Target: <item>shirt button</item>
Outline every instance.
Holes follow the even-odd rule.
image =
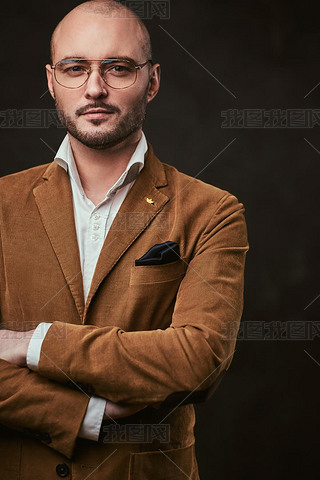
[[[100,215],[96,213],[93,215],[94,220],[96,220],[100,219]]]
[[[91,238],[93,239],[91,240],[97,241],[99,238],[99,236],[95,234],[93,234]]]
[[[68,465],[64,464],[58,464],[56,467],[56,473],[61,477],[67,477],[69,474],[69,469]]]
[[[99,230],[100,226],[97,224],[93,224],[93,230]]]

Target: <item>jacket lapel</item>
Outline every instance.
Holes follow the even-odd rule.
[[[98,260],[85,307],[83,322],[93,297],[101,283],[121,257],[135,240],[141,234],[157,215],[170,199],[157,188],[168,184],[163,165],[154,154],[151,146],[148,142],[149,149],[146,155],[145,164],[137,179],[132,187],[129,191],[116,216],[107,235]]]
[[[33,191],[35,199],[43,224],[56,255],[64,275],[66,282],[66,288],[69,288],[74,299],[80,318],[82,318],[84,306],[84,300],[82,274],[76,232],[73,209],[72,191],[68,175],[64,169],[55,162],[52,162],[44,173],[42,183],[35,187]],[[59,292],[53,292],[53,295],[59,295]]]
[[[54,161],[50,164],[43,176],[43,182],[34,188],[33,193],[43,224],[56,255],[66,280],[66,285],[70,290],[83,324],[92,299],[101,283],[128,248],[153,220],[170,199],[157,188],[168,184],[163,166],[154,154],[151,146],[148,142],[148,151],[146,155],[145,164],[133,186],[129,191],[114,220],[106,238],[97,263],[85,307],[84,305],[83,283],[73,208],[72,192],[69,178],[65,170]]]

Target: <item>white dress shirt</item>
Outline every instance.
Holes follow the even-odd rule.
[[[144,165],[144,158],[148,147],[144,132],[124,172],[108,191],[104,199],[97,206],[85,195],[74,158],[68,135],[64,138],[54,159],[68,173],[72,190],[74,214],[80,258],[83,281],[84,298],[86,302],[98,258],[105,239],[112,223],[126,196]],[[78,436],[93,440],[98,440],[106,404],[106,400],[92,395]],[[50,323],[40,323],[34,332],[29,344],[27,355],[27,362],[28,368],[37,371],[41,350],[41,346],[44,338],[51,325]]]

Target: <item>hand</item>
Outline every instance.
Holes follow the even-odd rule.
[[[0,330],[0,359],[4,360],[22,367],[26,367],[26,360],[27,352],[30,340],[33,334],[34,330],[29,331],[25,332],[20,332],[8,330]]]
[[[147,407],[149,405],[141,404],[136,405],[125,403],[114,403],[108,400],[107,401],[105,409],[104,418],[106,420],[113,420],[111,419],[126,417],[132,415],[137,412]]]

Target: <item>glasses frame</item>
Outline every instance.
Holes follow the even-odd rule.
[[[54,70],[54,77],[57,83],[65,88],[72,89],[76,89],[81,87],[87,82],[90,75],[92,71],[92,67],[90,64],[89,69],[86,73],[87,73],[87,77],[84,82],[80,85],[76,87],[69,87],[62,84],[57,80],[56,73],[56,68],[58,64],[68,61],[73,60],[81,62],[81,61],[92,62],[101,62],[99,67],[100,75],[103,80],[110,88],[117,89],[125,89],[130,87],[136,83],[137,77],[137,72],[150,62],[153,66],[153,62],[150,58],[145,62],[140,64],[136,64],[135,62],[131,60],[118,57],[119,58],[99,59],[73,58],[61,60],[54,65],[50,65],[51,69]],[[104,62],[125,62],[129,64],[135,68],[136,75],[134,81],[129,85],[125,87],[114,87],[109,84],[103,77],[101,69]]]

